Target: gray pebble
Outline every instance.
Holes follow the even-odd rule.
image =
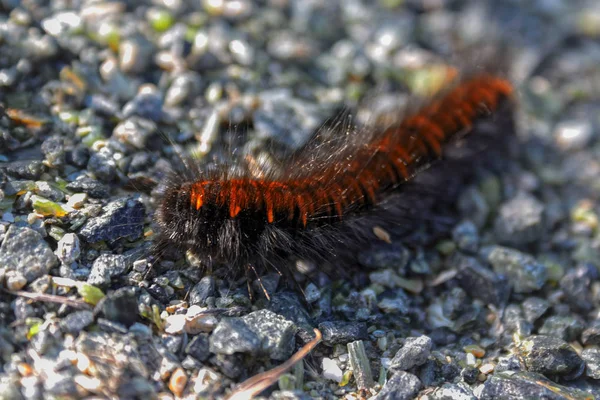
[[[406,371],[416,366],[420,366],[426,362],[430,354],[432,346],[432,340],[427,336],[423,335],[419,337],[407,337],[403,346],[397,351],[390,363],[390,369]]]
[[[190,305],[196,305],[205,306],[207,298],[215,296],[216,284],[213,276],[208,275],[203,277],[197,284],[193,286],[189,293],[189,301]]]
[[[304,294],[305,298],[308,303],[313,303],[318,300],[320,299],[321,295],[320,291],[317,286],[313,283],[311,282],[306,286],[304,290]]]
[[[474,253],[478,250],[479,244],[479,236],[477,228],[473,222],[469,221],[464,221],[459,224],[453,229],[452,234],[452,240],[456,243],[458,248],[466,252]]]
[[[534,323],[543,315],[547,312],[550,306],[549,302],[547,300],[537,297],[532,296],[525,299],[521,305],[525,319],[530,323]]]
[[[100,180],[107,183],[111,181],[115,178],[117,172],[116,163],[113,157],[113,153],[105,147],[101,149],[97,152],[92,154],[89,159],[87,167],[90,172],[92,173]]]
[[[188,344],[185,349],[185,353],[193,357],[197,360],[202,362],[207,361],[211,354],[209,347],[209,340],[207,336],[203,334],[198,334]]]
[[[457,253],[449,259],[448,264],[459,271],[457,276],[460,286],[472,297],[477,298],[483,301],[487,304],[503,305],[507,302],[510,294],[510,287],[506,279],[503,279],[487,268],[476,258],[467,256]]]
[[[381,390],[372,400],[413,400],[421,388],[422,384],[418,377],[412,374],[402,371],[397,371],[387,381]]]
[[[490,213],[490,208],[485,198],[479,190],[474,187],[470,187],[461,194],[458,200],[458,206],[462,216],[471,220],[478,228],[482,228],[485,224]]]
[[[109,285],[111,281],[111,278],[117,277],[125,273],[127,268],[125,257],[122,255],[102,254],[93,263],[90,274],[87,281],[89,284],[100,287],[105,287]]]
[[[266,355],[275,360],[285,360],[289,358],[294,350],[296,327],[293,323],[278,315],[268,310],[258,310],[241,318],[247,325],[258,337],[261,341],[261,353]]]
[[[457,383],[459,384],[451,383],[445,383],[440,387],[436,389],[430,394],[426,396],[426,400],[453,400],[457,399],[464,400],[477,400],[471,388],[467,385],[463,383]]]
[[[30,282],[48,273],[49,270],[58,264],[58,260],[47,243],[39,233],[28,227],[18,227],[12,224],[6,234],[0,248],[0,268],[14,269],[19,272]]]
[[[153,121],[136,116],[133,116],[121,122],[117,125],[113,131],[113,137],[124,143],[130,144],[139,149],[145,149],[147,144],[148,139],[156,130],[156,125]]]
[[[100,199],[109,197],[110,192],[110,188],[106,185],[94,179],[84,176],[74,181],[67,184],[66,187],[68,189],[77,192],[81,192],[85,193],[94,198]]]
[[[500,246],[489,246],[482,250],[482,252],[487,260],[493,267],[495,272],[506,276],[515,292],[520,293],[529,293],[541,289],[546,281],[548,273],[546,267],[542,264],[536,261],[532,256],[513,249]]]
[[[521,336],[529,336],[532,332],[534,326],[523,317],[523,313],[521,307],[515,304],[511,304],[506,307],[502,320],[505,328],[510,332],[516,333]]]
[[[94,322],[94,316],[92,312],[83,310],[70,313],[64,318],[60,321],[60,325],[63,331],[71,334],[76,335]]]
[[[0,398],[5,399],[22,399],[21,390],[21,386],[18,380],[18,375],[14,374],[12,375],[4,374],[0,374]]]
[[[37,181],[36,184],[35,191],[38,195],[56,202],[64,201],[65,196],[64,192],[52,186],[46,181]]]
[[[598,278],[598,272],[595,266],[590,264],[584,264],[578,266],[574,269],[569,270],[566,275],[560,279],[560,287],[563,291],[566,302],[574,309],[585,313],[591,311],[594,306],[594,300],[592,292],[590,289],[592,282],[595,282]]]
[[[527,244],[539,240],[543,231],[543,218],[545,206],[534,197],[526,193],[519,193],[516,197],[501,205],[498,216],[494,225],[494,231],[499,241],[517,246]]]
[[[360,252],[358,256],[358,262],[363,266],[367,268],[378,269],[385,269],[390,268],[399,271],[406,267],[411,256],[410,251],[400,244],[386,245],[385,244],[371,246],[367,251]]]
[[[592,345],[596,345],[600,344],[600,320],[593,320],[588,326],[582,333],[581,337],[581,341],[584,346]]]
[[[226,318],[219,322],[219,323],[210,336],[209,341],[210,351],[213,353],[229,355],[237,353],[243,353],[258,354],[261,348],[261,340],[257,334],[249,328],[247,324],[240,318]]]
[[[125,118],[129,118],[135,115],[152,121],[157,122],[161,120],[163,116],[163,100],[161,95],[155,87],[151,85],[146,85],[141,87],[135,97],[124,105],[122,112]]]
[[[587,348],[582,351],[581,356],[584,361],[585,361],[586,365],[586,375],[593,379],[600,380],[600,349],[596,348]]]
[[[579,317],[572,315],[568,315],[562,316],[558,315],[554,315],[547,318],[539,330],[539,334],[551,336],[559,338],[568,342],[570,342],[578,339],[584,328],[584,324]]]
[[[57,167],[64,165],[65,161],[66,154],[64,146],[64,138],[56,136],[51,136],[43,142],[41,148],[42,152],[45,156],[47,162],[51,165]]]
[[[144,205],[136,198],[120,198],[109,203],[103,208],[104,212],[101,216],[89,219],[82,227],[79,233],[82,238],[89,243],[93,243],[101,241],[113,241],[122,238],[126,238],[133,240],[140,238],[143,232],[143,223],[145,211]]]

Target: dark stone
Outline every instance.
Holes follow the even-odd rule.
[[[457,335],[448,328],[446,327],[440,327],[440,328],[433,329],[429,335],[435,345],[440,346],[445,346],[449,344],[457,342]]]
[[[563,316],[555,315],[547,318],[538,332],[539,334],[556,337],[560,338],[568,342],[578,339],[584,328],[584,323],[576,316],[569,315]]]
[[[427,360],[430,354],[432,346],[432,340],[427,336],[423,335],[419,337],[409,337],[405,339],[405,343],[397,352],[390,363],[390,370],[401,370],[405,371],[417,366],[424,364]]]
[[[534,335],[523,339],[517,348],[519,355],[523,358],[527,371],[540,373],[550,377],[560,376],[567,380],[577,379],[584,372],[585,364],[581,358],[570,345],[561,339],[543,335]]]
[[[449,363],[447,364],[443,364],[441,368],[441,374],[445,381],[452,382],[457,377],[461,374],[461,370],[459,366],[457,364]]]
[[[415,398],[422,386],[421,382],[417,376],[403,371],[397,371],[392,376],[385,384],[378,394],[372,400],[411,400]]]
[[[419,369],[419,377],[424,387],[432,387],[441,385],[444,381],[441,371],[442,365],[437,361],[432,359],[428,359]]]
[[[165,287],[162,286],[155,283],[154,283],[149,286],[147,290],[156,300],[163,304],[167,304],[170,301],[171,297],[167,291]]]
[[[69,190],[76,192],[81,192],[85,193],[94,198],[106,198],[110,196],[110,188],[106,185],[89,177],[85,176],[67,184],[66,187]]]
[[[88,242],[93,243],[101,241],[107,241],[111,242],[121,238],[127,238],[131,240],[136,240],[142,236],[145,211],[144,205],[136,198],[121,198],[107,204],[104,208],[104,212],[101,216],[89,219],[82,227],[79,232],[82,238]]]
[[[516,293],[529,293],[541,289],[546,281],[548,274],[546,266],[536,261],[532,256],[510,248],[494,245],[484,248],[482,252],[486,259],[493,267],[495,273],[503,275],[507,277],[510,284]]]
[[[533,325],[526,320],[523,316],[522,308],[515,304],[511,304],[505,308],[503,319],[502,319],[506,330],[510,332],[517,333],[521,336],[529,336],[533,329]]]
[[[504,243],[518,246],[530,243],[540,239],[544,228],[543,219],[545,206],[534,197],[526,193],[519,193],[516,197],[501,205],[497,218],[494,224],[494,230],[499,240]]]
[[[595,345],[600,344],[600,320],[593,320],[588,326],[582,333],[581,338],[582,343],[584,346]]]
[[[245,369],[243,361],[241,354],[234,354],[230,355],[222,354],[215,354],[209,361],[214,365],[227,377],[231,379],[235,379],[241,376]]]
[[[43,142],[41,146],[41,150],[49,164],[53,166],[58,167],[64,165],[65,161],[65,156],[64,139],[59,136],[53,136],[48,138]]]
[[[504,305],[508,300],[510,293],[510,288],[507,280],[497,275],[492,271],[484,266],[476,258],[467,256],[458,253],[450,259],[449,265],[459,270],[457,278],[460,285],[471,297],[479,299],[487,304]]]
[[[358,261],[363,267],[374,269],[385,269],[390,268],[399,271],[406,267],[411,256],[410,251],[400,244],[379,244],[373,246],[366,251],[359,253],[358,257]]]
[[[96,323],[99,328],[103,331],[109,333],[127,334],[128,332],[127,327],[120,323],[103,318],[98,318]]]
[[[135,289],[130,287],[124,287],[113,292],[109,292],[102,302],[98,304],[105,318],[110,321],[116,322],[128,327],[138,321],[138,317],[139,311],[138,306],[138,302]]]
[[[268,304],[268,309],[294,323],[301,331],[298,333],[302,340],[306,342],[311,341],[314,335],[312,321],[303,303],[299,298],[296,293],[290,292],[278,292],[271,296],[271,300]]]
[[[83,310],[70,313],[60,321],[60,326],[63,331],[71,334],[76,335],[94,322],[94,316],[92,312]]]
[[[89,160],[90,154],[89,149],[84,145],[80,145],[82,144],[76,146],[70,151],[66,153],[66,159],[68,163],[80,168],[84,168],[87,164]]]
[[[160,121],[163,116],[163,101],[159,91],[149,91],[147,92],[139,93],[130,101],[125,104],[122,110],[125,119],[135,115],[156,122]]]
[[[465,382],[469,384],[473,384],[477,382],[479,374],[480,373],[478,369],[474,367],[465,367],[461,372],[461,376]]]
[[[358,340],[368,340],[367,324],[359,322],[329,321],[319,324],[319,330],[321,331],[323,338],[323,343],[329,345],[340,344],[344,344]]]
[[[211,276],[204,276],[197,284],[192,287],[189,294],[189,301],[190,305],[196,305],[205,306],[207,297],[214,297],[216,287],[214,278]]]
[[[516,355],[511,355],[506,357],[500,357],[496,366],[495,371],[497,373],[505,371],[521,371],[522,367],[521,363],[519,359]]]
[[[506,400],[536,399],[553,400],[563,400],[567,399],[578,400],[590,400],[589,394],[580,390],[560,385],[537,373],[527,372],[518,372],[514,373],[506,372],[503,372],[494,374],[486,380],[484,387],[479,398],[481,400],[495,400],[499,399]]]
[[[566,275],[560,280],[560,288],[563,290],[566,302],[575,310],[586,313],[592,310],[594,306],[593,301],[593,295],[591,289],[591,283],[598,279],[598,273],[595,266],[588,264],[583,264],[574,269],[568,271]]]
[[[528,297],[521,305],[525,319],[531,324],[535,323],[538,319],[546,313],[549,307],[549,303],[547,300],[537,297]]]
[[[108,152],[101,151],[92,154],[88,161],[87,168],[95,177],[104,182],[107,183],[111,182],[116,176],[117,172],[116,164],[112,157],[112,153]]]
[[[479,236],[477,228],[473,222],[469,221],[463,221],[454,228],[452,232],[452,239],[456,244],[458,248],[466,252],[470,253],[474,253],[478,250],[479,244]]]
[[[17,160],[8,163],[4,163],[0,165],[0,169],[4,170],[7,174],[15,178],[19,179],[34,180],[38,180],[43,173],[45,172],[46,168],[42,162],[38,160]]]
[[[211,355],[209,347],[209,341],[208,336],[203,334],[199,334],[193,338],[185,348],[185,353],[193,357],[199,361],[203,362],[207,360]]]
[[[156,398],[157,394],[155,389],[151,382],[141,377],[135,377],[131,379],[123,380],[117,390],[118,397],[124,399],[149,399]]]
[[[182,350],[183,340],[183,335],[166,335],[162,337],[162,342],[166,349],[172,354],[180,354],[178,353]]]

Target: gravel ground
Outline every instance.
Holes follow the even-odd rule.
[[[0,101],[6,109],[0,127],[0,399],[65,399],[91,397],[133,399],[222,398],[247,377],[282,363],[310,339],[315,326],[323,332],[323,343],[262,396],[283,399],[325,398],[430,399],[592,399],[600,394],[600,229],[598,220],[600,187],[600,7],[596,1],[324,0],[169,0],[110,2],[1,0],[0,5]],[[273,273],[262,279],[272,298],[268,302],[256,284],[250,301],[245,279],[235,280],[218,270],[210,276],[191,266],[195,260],[162,260],[150,270],[149,248],[153,232],[154,195],[170,167],[178,164],[180,151],[195,151],[204,163],[231,157],[229,150],[236,147],[260,160],[298,147],[339,108],[357,108],[357,121],[368,121],[373,114],[360,100],[374,98],[382,104],[402,104],[409,91],[426,94],[440,60],[457,60],[463,48],[499,42],[511,43],[510,76],[518,90],[516,113],[520,150],[507,174],[489,174],[465,188],[457,200],[457,224],[446,237],[429,246],[409,247],[398,241],[365,249],[358,261],[363,267],[355,280],[297,274],[305,299]]]

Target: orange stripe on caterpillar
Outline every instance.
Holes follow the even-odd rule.
[[[334,165],[310,177],[277,181],[258,179],[239,179],[223,181],[204,181],[193,183],[190,201],[197,210],[208,203],[205,199],[215,200],[217,206],[228,206],[228,218],[235,218],[244,213],[262,214],[270,225],[282,220],[297,220],[300,227],[306,228],[310,221],[323,217],[334,217],[340,219],[351,210],[378,202],[380,193],[391,189],[401,182],[410,179],[419,167],[441,156],[445,145],[457,134],[471,128],[475,120],[496,109],[501,100],[511,95],[512,87],[509,82],[491,75],[482,75],[464,82],[441,98],[403,121],[395,128],[388,129],[374,142],[358,150],[343,173]]]

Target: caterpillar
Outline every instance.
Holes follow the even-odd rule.
[[[156,217],[160,230],[157,249],[174,248],[194,254],[204,259],[227,264],[238,271],[259,265],[277,266],[275,260],[296,253],[308,258],[331,259],[345,255],[350,247],[373,236],[371,216],[376,216],[381,224],[401,224],[410,205],[403,204],[402,194],[410,191],[413,178],[437,160],[443,159],[451,146],[462,138],[467,140],[479,134],[476,125],[480,120],[490,119],[512,97],[513,89],[509,81],[495,74],[481,73],[463,79],[427,104],[392,126],[347,132],[337,132],[333,140],[306,145],[287,160],[281,168],[267,170],[257,178],[246,168],[214,168],[202,171],[188,161],[187,170],[172,177],[157,210]]]

